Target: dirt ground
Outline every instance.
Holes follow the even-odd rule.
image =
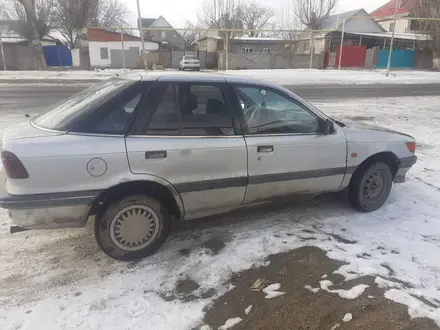
[[[316,329],[364,329],[385,330],[400,329],[404,330],[439,329],[434,322],[428,319],[411,319],[408,314],[407,307],[391,301],[383,297],[384,290],[377,287],[372,277],[365,277],[348,282],[344,282],[342,276],[333,274],[342,264],[337,261],[329,259],[322,250],[314,247],[304,247],[288,253],[273,255],[268,258],[269,266],[247,270],[232,277],[231,283],[235,288],[219,298],[208,308],[204,321],[208,325],[215,329],[221,326],[229,319],[239,317],[244,320],[231,329],[237,330],[262,329],[305,329],[309,330]],[[370,285],[359,298],[353,300],[343,299],[337,294],[321,290],[314,294],[303,287],[307,285],[318,288],[324,274],[327,274],[327,279],[335,283],[330,289],[343,289],[347,290],[359,284],[365,284]],[[285,295],[271,299],[265,299],[264,292],[252,292],[249,288],[258,279],[264,279],[272,283],[281,283],[280,291],[286,292]],[[343,322],[345,313],[351,313],[353,318],[350,322]],[[190,283],[183,283],[182,289],[193,290]],[[245,310],[249,305],[253,306],[249,314],[245,315]]]

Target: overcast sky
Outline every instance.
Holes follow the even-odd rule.
[[[200,5],[203,0],[140,0],[142,17],[146,17],[155,18],[161,15],[165,17],[174,28],[181,28],[187,20],[196,23],[197,21],[197,11]],[[348,11],[360,8],[364,8],[368,12],[372,11],[389,1],[390,0],[339,0],[338,12]],[[137,11],[136,0],[121,0],[126,3],[131,13],[128,22],[131,26],[136,26]],[[283,6],[288,0],[270,0],[265,1],[261,0],[257,0],[257,2],[267,5],[271,4],[272,7],[278,11],[282,10]],[[240,0],[243,2],[247,2],[249,0]]]

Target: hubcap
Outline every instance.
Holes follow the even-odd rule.
[[[364,187],[364,194],[366,201],[371,202],[373,202],[380,198],[384,190],[385,186],[385,181],[383,175],[379,173],[375,173],[371,175],[370,175],[365,182]]]
[[[158,233],[159,229],[159,219],[156,213],[150,208],[144,205],[131,205],[121,210],[112,220],[110,227],[110,235],[114,244],[120,248],[127,251],[136,251],[142,249],[150,244],[154,240]]]

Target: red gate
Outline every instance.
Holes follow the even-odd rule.
[[[355,67],[357,68],[365,66],[366,52],[367,50],[365,46],[344,46],[343,49],[342,56],[341,67],[351,67],[351,68]],[[338,46],[336,57],[336,66],[339,67],[340,49],[342,48]]]

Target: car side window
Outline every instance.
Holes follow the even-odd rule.
[[[111,110],[106,117],[101,120],[96,126],[95,133],[110,134],[120,134],[126,131],[128,125],[135,109],[139,103],[142,93],[137,93],[136,95],[127,101],[118,105]]]
[[[75,132],[98,134],[113,134],[117,135],[124,134],[128,129],[135,110],[139,103],[144,92],[138,89],[135,91],[131,91],[126,94],[122,94],[114,100],[112,100],[101,109],[93,113],[73,130]]]
[[[146,135],[209,136],[227,136],[234,135],[234,131],[231,114],[219,86],[209,84],[174,83],[167,86],[162,98],[153,115],[147,128]]]
[[[248,129],[249,134],[303,134],[318,133],[320,130],[320,121],[318,117],[300,103],[294,100],[273,91],[265,89],[262,87],[236,87],[237,96],[239,100]]]
[[[168,85],[162,97],[162,99],[156,109],[151,119],[147,128],[146,135],[160,135],[175,136],[179,135],[179,123],[177,115],[175,99],[176,95],[176,90],[175,86]]]

